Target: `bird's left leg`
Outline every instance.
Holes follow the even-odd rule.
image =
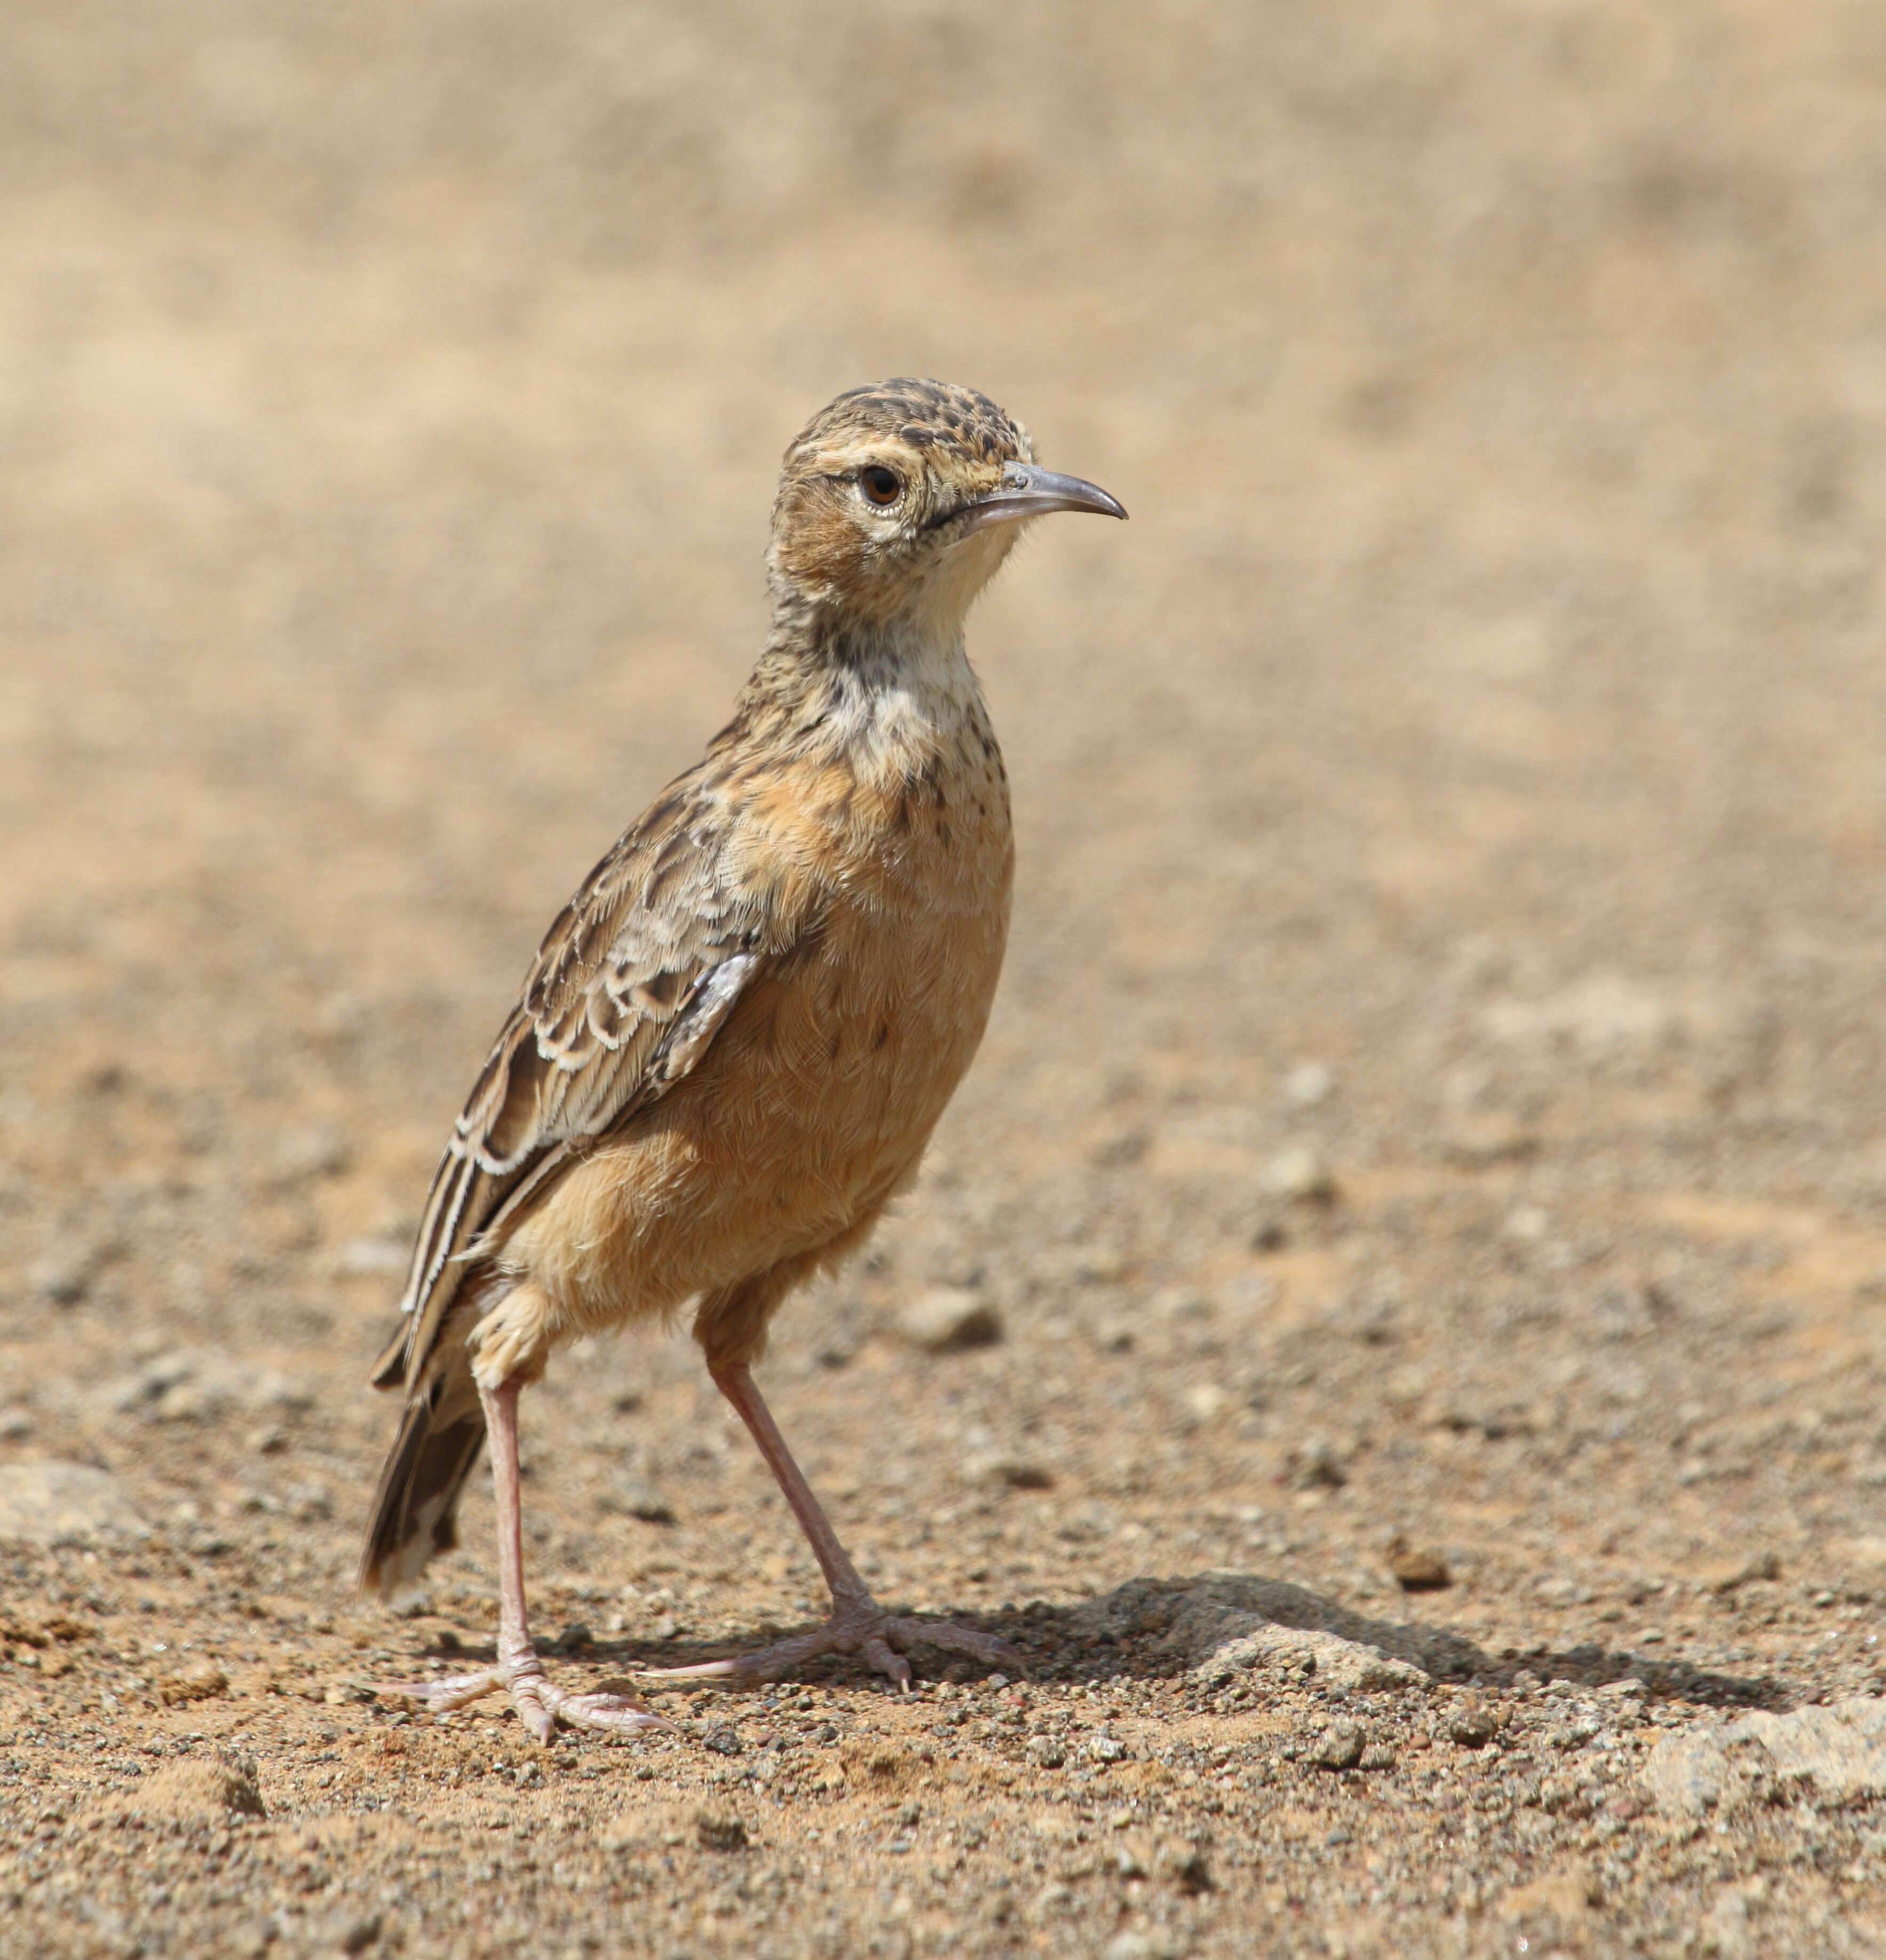
[[[492,1691],[505,1691],[525,1724],[539,1740],[548,1743],[558,1724],[625,1735],[671,1726],[631,1697],[608,1693],[572,1694],[548,1680],[528,1632],[523,1580],[517,1402],[523,1382],[514,1375],[494,1389],[479,1379],[479,1390],[488,1425],[497,1518],[500,1589],[500,1621],[495,1666],[477,1673],[441,1681],[405,1685],[400,1690],[437,1713],[449,1713]]]
[[[909,1688],[912,1674],[904,1653],[918,1642],[991,1663],[1021,1668],[1023,1657],[1007,1643],[990,1634],[950,1624],[891,1615],[873,1599],[794,1458],[744,1360],[717,1360],[709,1356],[710,1376],[745,1423],[797,1519],[825,1579],[832,1596],[832,1613],[822,1626],[744,1655],[689,1667],[643,1672],[667,1678],[771,1679],[816,1656],[827,1653],[855,1653],[902,1689]]]

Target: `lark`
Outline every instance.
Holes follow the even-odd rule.
[[[1005,951],[1014,862],[1006,771],[965,643],[965,616],[1029,520],[1054,511],[1127,514],[1096,485],[1038,467],[1026,429],[972,389],[902,378],[842,394],[813,418],[785,453],[768,553],[771,628],[730,721],[605,856],[552,924],[441,1158],[418,1236],[396,1334],[373,1379],[404,1394],[404,1415],[374,1496],[361,1583],[388,1596],[412,1587],[431,1557],[456,1545],[455,1505],[488,1439],[495,1494],[501,1621],[493,1667],[407,1691],[441,1713],[500,1691],[541,1740],[564,1726],[631,1734],[660,1719],[629,1694],[568,1692],[548,1678],[529,1634],[521,1543],[519,1398],[561,1344],[599,1331],[691,1316],[708,1374],[750,1431],[819,1562],[832,1599],[822,1625],[740,1656],[667,1675],[770,1679],[825,1653],[854,1655],[904,1688],[915,1642],[997,1664],[1016,1656],[987,1632],[889,1614],[873,1599],[794,1460],[752,1376],[774,1313],[795,1287],[855,1252],[917,1170],[930,1137],[982,1038]]]

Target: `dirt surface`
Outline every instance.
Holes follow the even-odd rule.
[[[1886,1947],[1879,1605],[1886,1595],[1886,1085],[1882,1028],[1886,453],[1886,13],[1853,4],[1104,5],[167,6],[14,0],[0,26],[0,1949],[36,1955],[1872,1955]],[[540,930],[590,862],[720,721],[761,631],[760,549],[778,451],[838,388],[900,371],[972,381],[1029,422],[1045,460],[1116,492],[1133,523],[1046,525],[972,624],[1018,796],[1017,930],[993,1028],[918,1188],[863,1265],[781,1315],[764,1380],[879,1596],[1001,1629],[1032,1661],[1012,1683],[927,1656],[908,1701],[836,1664],[766,1693],[663,1693],[672,1736],[539,1748],[495,1708],[434,1725],[375,1689],[489,1650],[495,1612],[483,1484],[421,1612],[395,1618],[352,1596],[357,1532],[394,1411],[364,1387],[434,1157]],[[816,1577],[762,1468],[679,1341],[571,1353],[525,1405],[533,1599],[566,1680],[715,1654],[814,1612]],[[933,1355],[899,1336],[899,1315],[940,1285],[997,1317],[997,1341]]]

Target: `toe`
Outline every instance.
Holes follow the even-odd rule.
[[[374,1691],[378,1694],[409,1698],[427,1711],[444,1716],[504,1685],[497,1672],[488,1670],[477,1674],[417,1682],[379,1684]]]
[[[644,1678],[675,1680],[698,1679],[752,1682],[772,1679],[826,1652],[856,1651],[856,1637],[844,1628],[829,1623],[822,1627],[784,1639],[771,1646],[738,1656],[682,1668],[637,1670]]]
[[[675,1726],[631,1698],[605,1692],[567,1697],[557,1708],[558,1719],[571,1726],[621,1735],[634,1735],[652,1729],[673,1729]]]
[[[860,1645],[860,1656],[876,1672],[888,1677],[901,1692],[908,1693],[911,1685],[912,1672],[908,1661],[881,1637],[875,1635],[866,1638]]]
[[[643,1679],[675,1681],[743,1678],[749,1675],[749,1662],[759,1659],[759,1656],[731,1657],[720,1660],[680,1667],[662,1668],[639,1668],[634,1672]]]
[[[906,1618],[895,1621],[892,1629],[900,1645],[923,1643],[941,1650],[980,1660],[987,1665],[1019,1669],[1026,1666],[1025,1657],[1014,1647],[997,1635],[946,1622],[933,1622]]]
[[[514,1688],[512,1703],[521,1721],[540,1743],[549,1744],[552,1739],[556,1726],[556,1717],[533,1689],[528,1688]]]

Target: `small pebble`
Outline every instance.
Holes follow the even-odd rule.
[[[994,1344],[1002,1340],[1003,1331],[999,1315],[978,1291],[965,1287],[943,1287],[932,1288],[910,1301],[896,1316],[895,1330],[904,1340],[927,1354],[940,1355]]]
[[[1452,1585],[1452,1576],[1442,1554],[1436,1548],[1413,1546],[1404,1537],[1397,1536],[1389,1545],[1388,1560],[1390,1572],[1403,1591],[1410,1592],[1442,1589]]]
[[[1367,1742],[1361,1725],[1349,1718],[1340,1718],[1329,1724],[1312,1748],[1308,1759],[1317,1767],[1337,1771],[1353,1768],[1361,1761]]]
[[[157,1682],[158,1697],[165,1707],[174,1707],[219,1697],[226,1693],[230,1685],[226,1674],[212,1662],[205,1659],[167,1675]]]
[[[1327,1064],[1317,1061],[1305,1061],[1290,1069],[1284,1080],[1284,1093],[1287,1099],[1298,1108],[1313,1108],[1327,1100],[1336,1087],[1334,1071]]]
[[[631,1516],[647,1522],[673,1525],[677,1516],[670,1503],[647,1477],[639,1471],[625,1468],[619,1469],[612,1478],[611,1485],[600,1502],[603,1511]]]
[[[697,1840],[704,1849],[720,1853],[732,1853],[747,1849],[750,1841],[746,1826],[742,1820],[734,1816],[702,1812],[698,1813],[695,1821]]]
[[[1348,1481],[1347,1472],[1333,1445],[1325,1439],[1312,1439],[1290,1456],[1290,1476],[1293,1487],[1302,1491],[1340,1488]]]
[[[1047,1467],[1032,1457],[1002,1452],[989,1452],[967,1459],[963,1465],[963,1474],[967,1481],[1016,1490],[1045,1490],[1052,1487],[1055,1478]]]
[[[378,1913],[343,1913],[330,1922],[326,1943],[331,1949],[346,1955],[358,1955],[367,1951],[380,1938],[383,1920]]]
[[[36,1262],[28,1273],[28,1284],[38,1296],[56,1306],[72,1306],[83,1300],[90,1290],[92,1258],[84,1253],[52,1252]]]
[[[1336,1179],[1318,1151],[1307,1144],[1289,1147],[1275,1154],[1264,1166],[1259,1182],[1267,1194],[1299,1204],[1330,1204],[1339,1195]]]

